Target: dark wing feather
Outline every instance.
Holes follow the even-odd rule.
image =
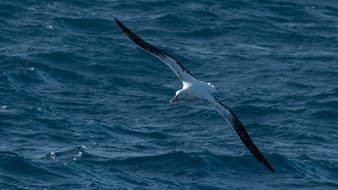
[[[116,18],[115,20],[116,22],[119,27],[124,34],[129,38],[137,45],[143,49],[147,51],[162,61],[168,66],[169,66],[181,81],[188,81],[192,79],[194,79],[191,73],[178,61],[172,56],[170,55],[166,52],[156,47],[151,44],[146,42],[139,37],[135,34],[118,20]]]
[[[222,103],[216,100],[212,102],[211,102],[216,108],[216,109],[229,124],[234,130],[235,132],[244,144],[250,151],[255,157],[258,161],[264,164],[270,171],[274,173],[275,172],[271,165],[269,163],[265,158],[261,152],[254,143],[250,137],[248,133],[238,118],[233,112],[232,110]]]

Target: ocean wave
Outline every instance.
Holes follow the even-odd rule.
[[[107,160],[102,160],[102,158],[90,157],[85,161],[97,165],[108,165],[113,169],[117,169],[125,171],[142,172],[149,172],[150,176],[152,172],[164,172],[173,175],[194,175],[198,176],[201,175],[210,176],[220,174],[225,170],[234,172],[239,171],[245,171],[251,173],[255,173],[264,174],[268,173],[264,167],[258,162],[255,159],[252,155],[229,156],[215,154],[208,152],[192,152],[175,151],[171,152],[144,156],[133,156],[129,157],[123,156],[116,158],[104,158]],[[288,165],[288,161],[285,157],[276,155],[267,155],[267,159],[274,160],[272,163],[285,163],[277,165],[275,169],[284,172],[290,170],[291,166]],[[96,161],[97,158],[100,161]]]
[[[34,163],[31,159],[27,159],[13,152],[4,151],[0,152],[0,166],[2,173],[3,176],[7,178],[8,181],[16,180],[14,182],[19,184],[22,183],[29,185],[28,184],[40,183],[44,183],[45,181],[50,179],[63,177],[63,175],[57,172],[48,169],[44,166],[39,165],[39,163],[35,162]],[[39,175],[39,178],[34,177]]]

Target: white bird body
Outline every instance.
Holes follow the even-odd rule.
[[[211,84],[203,81],[198,80],[178,61],[173,57],[166,52],[146,42],[139,37],[131,31],[119,21],[116,18],[115,20],[122,32],[124,32],[134,43],[140,47],[153,55],[159,59],[167,65],[176,75],[181,81],[183,85],[181,89],[177,90],[175,96],[168,102],[172,103],[178,100],[182,100],[191,101],[200,100],[205,101],[211,104],[216,110],[225,120],[233,129],[240,139],[255,157],[259,161],[263,163],[272,173],[274,170],[268,162],[260,151],[253,142],[250,137],[246,130],[238,118],[231,109],[222,103],[217,100],[212,94],[216,91],[215,87]]]
[[[212,84],[197,80],[195,80],[190,82],[183,81],[183,86],[181,90],[176,91],[176,96],[178,96],[184,100],[190,101],[201,100],[208,101],[212,101],[214,96],[210,95],[216,91],[213,85],[210,85]]]

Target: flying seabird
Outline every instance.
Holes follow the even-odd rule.
[[[176,91],[176,95],[169,100],[170,104],[178,100],[200,100],[204,101],[209,102],[233,129],[238,136],[244,144],[250,151],[258,161],[264,164],[270,171],[274,173],[275,171],[251,139],[248,133],[238,118],[231,109],[216,99],[212,94],[215,90],[214,86],[209,83],[202,81],[198,80],[178,61],[174,57],[170,55],[166,52],[160,49],[145,41],[139,37],[118,20],[115,18],[117,24],[123,33],[137,45],[159,59],[167,65],[177,76],[183,84],[182,88]]]

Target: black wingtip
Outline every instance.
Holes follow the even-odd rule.
[[[269,170],[273,173],[275,173],[275,171],[270,164],[263,155],[263,154],[259,152],[258,154],[252,152],[253,154],[256,158],[258,160]],[[249,150],[251,151],[250,148]],[[258,155],[260,154],[261,156]]]
[[[275,171],[272,167],[267,161],[266,163],[264,163],[267,168],[273,173],[275,173]]]
[[[261,152],[257,153],[252,152],[251,149],[249,149],[259,162],[261,162],[267,169],[273,173],[275,173],[275,171],[270,164],[266,159]],[[257,150],[259,151],[258,148]]]
[[[120,21],[116,18],[114,18],[115,22],[118,24],[120,24]]]
[[[264,164],[264,166],[268,169],[273,173],[275,173],[275,171],[270,164],[263,155],[263,153],[261,159],[259,159],[255,154],[255,156],[260,162]]]
[[[269,163],[264,156],[251,139],[248,133],[238,118],[231,109],[219,101],[217,101],[224,109],[229,111],[230,113],[230,117],[229,116],[224,116],[224,118],[229,118],[228,120],[231,122],[231,125],[243,143],[250,151],[258,161],[262,163],[265,167],[273,173],[275,173],[275,171]]]
[[[118,20],[119,19],[114,18],[115,21],[122,32],[133,41],[138,45],[140,45],[142,48],[142,43],[146,43],[142,41],[144,40],[142,40],[128,28]]]
[[[275,173],[275,171],[267,160],[263,155],[263,153],[261,158],[256,157],[258,156],[254,154],[255,157],[269,170],[273,173]]]
[[[116,18],[114,18],[115,22],[117,23],[119,27],[124,27],[124,25]]]

